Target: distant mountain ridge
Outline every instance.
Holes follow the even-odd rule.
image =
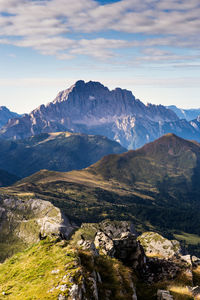
[[[153,105],[151,104],[145,105],[139,100],[135,98],[131,91],[118,88],[111,91],[100,83],[90,81],[86,83],[81,80],[76,82],[73,86],[59,93],[55,100],[46,105],[42,105],[30,113],[25,115],[21,118],[10,120],[0,131],[0,138],[7,139],[23,139],[33,135],[39,134],[42,132],[55,132],[64,131],[79,132],[87,134],[102,135],[107,136],[108,138],[116,141],[126,148],[131,149],[140,147],[146,143],[152,141],[166,133],[171,132],[179,135],[184,138],[200,140],[200,135],[198,130],[189,122],[180,120],[174,112],[161,105]]]
[[[8,172],[4,170],[0,169],[0,187],[4,186],[8,186],[11,185],[16,182],[16,181],[20,179],[20,178],[15,175]]]
[[[105,137],[65,132],[59,132],[55,133],[43,133],[39,135],[22,140],[12,141],[4,140],[0,140],[0,169],[3,169],[10,173],[22,178],[30,175],[42,169],[45,169],[57,171],[65,171],[77,170],[88,167],[90,165],[96,162],[104,156],[113,153],[122,153],[128,151],[120,145],[120,144]],[[9,184],[13,183],[14,182],[9,182]]]
[[[198,109],[185,109],[179,108],[174,105],[167,106],[168,109],[170,109],[175,112],[177,116],[181,119],[187,119],[185,120],[190,121],[196,119],[200,114],[200,108]]]
[[[4,106],[0,106],[0,128],[4,126],[8,121],[9,119],[16,118],[20,117],[20,115],[14,112],[11,112],[8,108]]]

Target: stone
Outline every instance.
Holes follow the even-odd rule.
[[[115,223],[110,222],[106,222],[100,225],[101,229],[96,233],[94,243],[97,249],[99,249],[106,255],[117,258],[127,265],[131,266],[135,269],[140,269],[140,270],[144,267],[145,263],[145,257],[144,252],[142,248],[138,242],[135,234],[131,233],[131,224],[127,222],[121,222]]]
[[[82,298],[82,292],[78,285],[77,284],[73,284],[69,291],[69,295],[71,296],[72,300],[81,300]]]
[[[180,243],[177,241],[173,240],[169,240],[165,238],[159,234],[155,232],[146,232],[144,233],[138,237],[138,239],[143,247],[146,255],[149,256],[153,256],[164,257],[165,259],[170,258],[180,253]]]
[[[196,257],[197,256],[193,256],[191,257],[192,263],[192,264],[196,266],[200,265],[200,258]]]
[[[180,259],[185,262],[190,266],[192,265],[191,255],[182,255],[181,254]]]
[[[53,270],[52,269],[51,274],[58,274],[60,272],[58,268],[57,270]]]
[[[81,249],[86,250],[88,250],[92,252],[94,256],[98,256],[99,254],[99,252],[95,245],[93,241],[91,241],[82,239],[78,241],[77,244],[80,248],[81,246]]]
[[[59,287],[60,291],[65,292],[67,289],[67,285],[65,283],[64,285],[60,285]]]
[[[157,300],[173,300],[173,296],[171,295],[169,291],[163,290],[158,290],[157,293]]]
[[[58,296],[58,300],[66,300],[67,299],[66,296],[65,296],[61,294]]]
[[[105,255],[110,255],[108,256],[114,257],[114,254],[115,252],[113,240],[105,233],[101,231],[99,231],[98,233],[97,231],[94,242],[96,248],[100,248]]]

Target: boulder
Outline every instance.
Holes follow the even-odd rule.
[[[144,233],[138,237],[138,239],[143,247],[146,255],[152,257],[158,257],[167,259],[172,257],[180,253],[180,244],[178,241],[174,240],[169,240],[165,238],[159,234],[155,232],[146,232]]]
[[[55,236],[67,239],[75,228],[75,226],[71,224],[67,217],[62,213],[60,209],[54,206],[51,202],[38,199],[28,199],[20,198],[11,197],[4,199],[0,199],[0,207],[1,205],[0,214],[1,215],[0,222],[0,239],[6,243],[7,238],[9,235],[9,246],[17,244],[22,246],[20,250],[30,244],[37,242],[41,239],[43,239],[48,236]],[[6,257],[6,253],[3,253],[2,257]],[[0,254],[0,260],[1,258],[1,252]]]

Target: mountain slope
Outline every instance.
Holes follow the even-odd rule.
[[[18,118],[19,116],[19,114],[12,112],[6,107],[4,106],[0,106],[0,128],[4,126],[8,121],[10,119],[14,118]]]
[[[178,134],[184,138],[200,140],[199,132],[188,122],[180,120],[174,112],[161,105],[151,105],[153,104],[144,105],[140,100],[136,99],[130,91],[117,88],[114,90],[110,90],[98,82],[91,82],[77,81],[72,87],[59,93],[55,100],[46,105],[42,105],[33,111],[28,115],[24,115],[23,118],[10,120],[0,131],[0,137],[4,139],[23,139],[33,135],[39,134],[42,132],[48,132],[65,131],[80,132],[88,134],[100,134],[121,143],[125,147],[129,149],[137,148],[150,141],[152,141],[164,134],[170,132]]]
[[[12,173],[20,177],[26,177],[42,169],[46,169],[58,171],[70,171],[76,169],[82,169],[96,162],[104,156],[111,153],[121,153],[127,150],[116,142],[112,141],[105,137],[71,133],[67,132],[59,133],[46,133],[23,140],[14,141],[0,140],[0,168]]]
[[[17,176],[7,172],[7,171],[0,169],[0,187],[3,186],[7,186],[11,185],[17,181],[18,179],[19,181],[19,176]]]
[[[200,108],[198,109],[183,109],[179,108],[174,105],[167,106],[168,109],[170,109],[175,112],[177,116],[181,119],[187,119],[185,120],[190,121],[197,118],[198,115],[200,115]]]
[[[2,194],[9,194],[17,196],[21,193],[28,196],[31,192],[37,198],[51,201],[55,205],[62,208],[67,216],[70,208],[70,218],[78,224],[82,222],[95,222],[107,218],[127,220],[132,220],[139,230],[143,229],[164,232],[170,237],[175,234],[184,237],[196,234],[197,238],[195,243],[198,244],[198,237],[200,229],[200,188],[199,184],[200,172],[200,145],[196,142],[186,141],[172,134],[168,134],[153,142],[146,145],[140,149],[117,155],[109,155],[90,167],[84,170],[65,173],[55,172],[44,170],[37,173],[20,181],[12,187],[4,188],[0,190]]]
[[[178,180],[183,181],[191,182],[194,172],[198,171],[200,176],[200,144],[188,141],[178,137],[173,134],[167,134],[159,139],[142,147],[142,148],[135,151],[130,151],[120,155],[107,156],[88,169],[98,175],[101,174],[106,179],[117,180],[131,185],[141,181],[155,186],[160,182],[168,180],[176,185]]]

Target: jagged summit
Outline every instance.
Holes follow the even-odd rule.
[[[154,140],[167,132],[173,132],[183,137],[183,138],[200,140],[200,134],[196,127],[185,120],[179,120],[176,114],[171,110],[161,105],[144,104],[140,100],[136,99],[132,92],[125,89],[117,88],[111,91],[101,83],[92,81],[87,82],[80,80],[67,89],[60,92],[54,100],[46,105],[42,105],[35,109],[28,115],[24,115],[22,118],[9,121],[0,132],[0,138],[7,139],[23,139],[30,136],[46,132],[68,131],[99,135],[103,135],[122,144],[125,148],[132,149],[140,147],[146,143]]]

